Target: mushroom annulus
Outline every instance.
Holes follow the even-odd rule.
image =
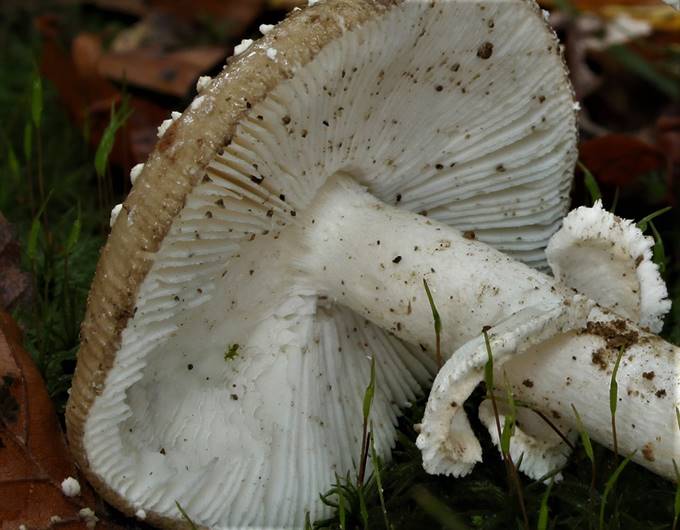
[[[549,356],[551,338],[611,317],[589,300],[597,291],[576,295],[566,283],[578,276],[556,250],[565,278],[560,282],[538,270],[547,264],[544,248],[566,214],[576,151],[575,106],[557,40],[534,3],[525,0],[473,1],[327,0],[295,12],[256,41],[244,43],[217,78],[199,80],[199,95],[182,115],[175,114],[160,128],[158,145],[144,166],[133,169],[134,188],[117,212],[92,285],[66,418],[71,448],[89,480],[107,500],[131,516],[143,512],[145,522],[170,528],[183,520],[179,505],[197,525],[213,528],[297,528],[328,513],[317,495],[356,466],[360,448],[362,396],[374,358],[378,381],[371,415],[376,452],[388,458],[399,411],[423,393],[437,369],[431,309],[422,282],[430,285],[445,325],[441,338],[448,361],[437,378],[419,440],[427,470],[450,473],[448,449],[464,445],[454,435],[468,436],[464,414],[440,411],[438,398],[453,392],[462,401],[476,383],[476,344],[482,327],[488,326],[500,360]],[[624,328],[644,334],[634,322],[646,322],[634,298],[625,300]],[[602,345],[583,334],[584,349]],[[660,407],[650,400],[642,405],[645,414]],[[674,388],[668,387],[667,409],[672,410]],[[675,362],[677,350],[669,350],[663,362]],[[509,355],[534,345],[526,356]],[[454,369],[463,379],[446,378]],[[660,338],[649,339],[662,352]]]

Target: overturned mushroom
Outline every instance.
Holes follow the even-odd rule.
[[[453,350],[477,335],[481,326],[499,321],[537,303],[562,302],[564,295],[551,279],[509,256],[540,267],[545,264],[544,248],[566,210],[575,154],[575,121],[572,96],[557,43],[535,4],[518,0],[489,2],[350,0],[329,0],[295,13],[256,42],[244,44],[222,74],[207,83],[184,114],[168,123],[151,158],[134,172],[135,184],[116,220],[92,286],[67,418],[71,446],[89,478],[108,500],[130,515],[141,511],[152,524],[171,525],[181,518],[175,500],[200,525],[222,528],[302,526],[307,511],[314,520],[326,512],[317,495],[355,466],[360,447],[361,393],[368,380],[369,356],[376,358],[378,385],[372,414],[377,452],[386,457],[393,442],[396,413],[420,393],[435,369],[430,307],[421,287],[427,277],[447,325],[441,341]]]
[[[495,324],[489,332],[500,400],[509,386],[515,399],[521,403],[516,434],[511,441],[510,451],[514,461],[521,461],[520,469],[533,478],[541,478],[565,465],[571,440],[575,439],[578,412],[589,435],[603,445],[614,446],[609,397],[610,382],[617,358],[621,356],[618,372],[619,403],[616,415],[618,450],[625,455],[637,451],[634,460],[667,478],[676,479],[672,461],[680,456],[680,436],[675,414],[680,387],[680,349],[643,329],[644,324],[657,328],[671,305],[657,267],[651,260],[651,238],[645,237],[635,225],[604,211],[599,202],[592,208],[581,207],[568,215],[561,230],[551,240],[546,254],[558,281],[552,289],[562,292],[561,299],[533,304]],[[477,336],[455,351],[434,382],[418,441],[427,471],[458,476],[468,473],[481,458],[481,450],[461,407],[480,380],[488,355],[483,338]],[[500,437],[489,401],[480,405],[480,417],[498,447]],[[588,294],[593,300],[561,291],[560,280]],[[501,405],[500,415],[507,413]]]

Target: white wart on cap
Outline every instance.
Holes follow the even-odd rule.
[[[168,125],[119,215],[135,212],[134,222],[116,222],[99,264],[83,328],[83,340],[67,414],[70,441],[81,466],[105,498],[130,515],[142,508],[151,524],[171,525],[180,519],[176,499],[197,524],[216,528],[301,527],[307,511],[313,520],[328,513],[317,497],[339,476],[354,469],[360,448],[362,398],[373,356],[379,377],[372,415],[377,453],[387,456],[394,439],[397,412],[422,392],[435,367],[426,337],[423,348],[400,341],[420,336],[394,317],[428,320],[424,297],[397,310],[366,285],[361,262],[351,283],[315,267],[330,251],[363,245],[367,229],[388,230],[387,224],[361,225],[335,238],[329,235],[345,212],[369,193],[381,203],[369,209],[377,215],[388,204],[429,216],[417,225],[432,232],[451,225],[530,264],[544,264],[544,247],[565,212],[575,156],[575,125],[571,93],[556,40],[533,3],[517,0],[495,2],[330,0],[296,13],[246,48],[200,93],[201,100]],[[371,248],[390,252],[388,266],[398,266],[403,256],[391,252],[395,244],[405,242],[416,253],[419,245],[405,235],[388,245],[375,238]],[[459,246],[484,254],[483,244],[467,241]],[[396,292],[401,282],[385,274],[386,288]],[[437,249],[445,256],[446,241],[437,237]],[[278,50],[275,62],[266,55],[269,48]],[[422,286],[422,275],[408,284]],[[501,264],[509,259],[491,254]]]

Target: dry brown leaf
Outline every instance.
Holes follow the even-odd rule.
[[[53,407],[42,379],[30,356],[21,345],[21,333],[16,324],[7,313],[0,312],[0,530],[17,530],[23,524],[28,530],[55,529],[88,529],[87,523],[79,513],[84,509],[94,509],[94,496],[83,480],[79,479],[81,494],[74,497],[66,497],[61,490],[61,482],[68,477],[79,477],[68,450]],[[101,523],[96,528],[113,528],[109,525]]]
[[[632,136],[620,134],[611,134],[583,142],[579,148],[581,161],[604,184],[622,187],[629,185],[643,175],[652,171],[663,171],[666,167],[666,158],[663,152],[655,146],[646,143]]]
[[[13,308],[15,306],[30,299],[31,283],[30,275],[22,271],[20,267],[20,247],[14,236],[12,228],[10,224],[0,212],[0,310]]]
[[[154,47],[137,49],[130,52],[104,54],[99,63],[99,72],[103,77],[135,86],[182,98],[186,96],[191,92],[198,77],[205,72],[209,70],[226,57],[227,49],[222,47],[204,46],[171,53],[163,53]]]

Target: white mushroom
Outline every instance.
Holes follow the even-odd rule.
[[[368,380],[372,355],[377,365],[377,388],[372,413],[376,451],[388,458],[399,410],[420,395],[436,368],[430,307],[422,287],[426,277],[446,326],[441,338],[448,354],[477,337],[482,326],[506,322],[528,308],[542,308],[534,319],[558,329],[546,315],[570,324],[581,313],[558,313],[570,291],[526,264],[545,266],[544,248],[566,211],[575,155],[576,134],[572,95],[557,43],[535,4],[519,0],[490,2],[331,0],[292,14],[245,53],[233,59],[211,85],[211,112],[192,108],[162,137],[144,169],[145,186],[133,187],[125,209],[136,212],[135,223],[116,223],[101,258],[83,326],[83,340],[67,414],[69,438],[80,466],[104,497],[129,515],[142,508],[151,524],[173,526],[181,519],[176,500],[197,524],[224,529],[251,527],[297,528],[328,513],[317,497],[340,475],[353,472],[360,449],[361,397]],[[275,64],[265,51],[275,45],[278,52]]]
[[[651,257],[652,238],[645,237],[633,223],[604,211],[600,202],[591,208],[581,207],[569,214],[547,247],[548,259],[557,280],[589,296],[600,304],[615,311],[617,315],[565,295],[550,311],[539,311],[541,318],[550,318],[547,326],[532,313],[527,318],[523,310],[510,318],[511,324],[496,324],[492,331],[500,348],[493,348],[501,399],[507,390],[503,384],[509,384],[515,398],[533,409],[520,409],[519,428],[511,441],[511,455],[515,461],[521,461],[520,469],[533,478],[540,478],[564,465],[570,450],[567,440],[576,436],[576,420],[572,406],[580,412],[587,430],[594,439],[611,447],[613,443],[608,394],[615,358],[623,350],[623,357],[617,377],[622,393],[617,438],[619,451],[627,455],[637,450],[636,461],[670,479],[675,478],[672,460],[677,457],[679,437],[674,419],[676,401],[668,396],[679,396],[678,380],[679,350],[636,326],[630,319],[659,329],[663,318],[670,307],[665,286]],[[448,429],[447,425],[460,424],[462,411],[447,406],[454,399],[460,406],[480,380],[481,339],[476,338],[458,350],[436,378],[417,444],[423,451],[425,468],[430,472],[459,475],[467,473],[481,457],[477,442]],[[480,408],[480,418],[490,432],[494,444],[499,445],[498,428],[489,403],[485,401]],[[529,333],[517,324],[534,325],[538,323],[550,332],[538,339],[532,328]],[[563,326],[564,315],[572,315],[575,307],[579,309],[578,318]],[[450,447],[461,443],[457,453],[473,455],[462,460]],[[475,364],[459,362],[477,354]],[[545,415],[552,418],[551,425],[545,424]],[[501,408],[501,423],[507,412]],[[542,421],[535,412],[545,413]],[[561,432],[562,437],[553,431],[554,426]]]

